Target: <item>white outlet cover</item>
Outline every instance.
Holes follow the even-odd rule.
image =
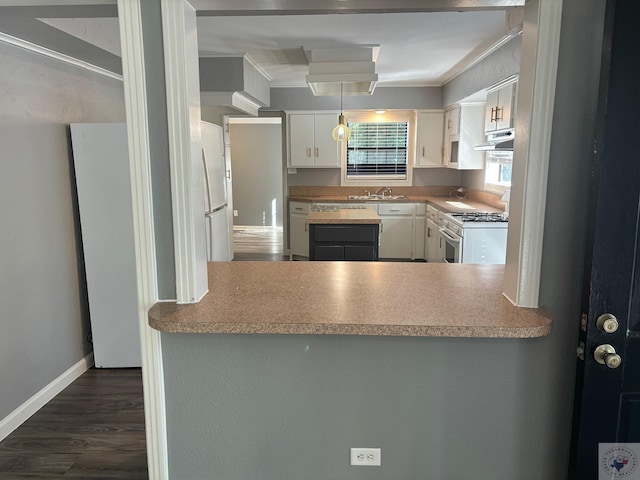
[[[381,466],[381,448],[351,448],[350,453],[350,464],[353,466]]]

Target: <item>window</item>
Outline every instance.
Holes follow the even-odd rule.
[[[410,185],[412,175],[411,168],[413,164],[415,145],[415,111],[389,111],[383,114],[365,111],[346,113],[347,123],[351,131],[351,139],[343,145],[342,185],[390,185]]]
[[[502,192],[510,188],[511,184],[512,163],[513,155],[513,151],[489,151],[486,156],[485,177],[485,188],[489,190]]]
[[[352,132],[351,137],[347,144],[347,178],[371,176],[377,177],[381,176],[392,179],[407,179],[408,149],[408,122],[403,120],[398,122],[349,122],[348,125]]]

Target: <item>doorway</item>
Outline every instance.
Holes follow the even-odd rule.
[[[281,257],[283,253],[283,189],[282,166],[283,151],[282,146],[282,121],[279,117],[239,118],[229,118],[230,153],[233,175],[234,208],[233,215],[234,247],[234,258],[239,259],[247,256],[251,259],[258,259],[263,255]]]

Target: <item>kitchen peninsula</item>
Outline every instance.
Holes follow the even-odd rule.
[[[343,261],[378,261],[378,254],[379,234],[381,219],[374,210],[364,205],[336,206],[319,205],[312,208],[307,218],[309,229],[309,260]]]
[[[212,478],[208,472],[216,472],[216,478],[296,478],[307,469],[324,473],[328,465],[348,477],[350,447],[379,447],[382,451],[382,479],[388,469],[401,469],[418,450],[403,447],[405,438],[419,446],[420,455],[436,463],[443,445],[464,445],[476,466],[492,453],[495,443],[521,429],[523,420],[521,385],[539,365],[537,352],[541,338],[551,331],[551,318],[541,309],[515,308],[502,294],[504,266],[394,262],[209,262],[209,293],[197,304],[158,303],[149,311],[149,324],[160,332],[165,385],[167,429],[173,478]],[[261,465],[238,457],[238,452],[250,452],[258,459],[274,459],[266,476]],[[481,429],[485,442],[466,447],[466,433]],[[320,458],[311,453],[322,445],[330,445],[328,454]],[[486,468],[478,478],[492,478]],[[279,460],[292,457],[292,465]]]
[[[502,294],[503,265],[462,265],[384,262],[209,262],[209,292],[199,304],[181,305],[165,302],[156,304],[149,312],[149,324],[158,331],[175,333],[296,334],[336,334],[341,335],[529,338],[549,335],[552,321],[541,309],[516,308]]]

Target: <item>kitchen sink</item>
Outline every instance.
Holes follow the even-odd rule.
[[[403,195],[387,195],[385,196],[381,195],[374,194],[370,195],[348,195],[348,200],[367,200],[371,201],[390,200],[405,200],[408,198]]]

